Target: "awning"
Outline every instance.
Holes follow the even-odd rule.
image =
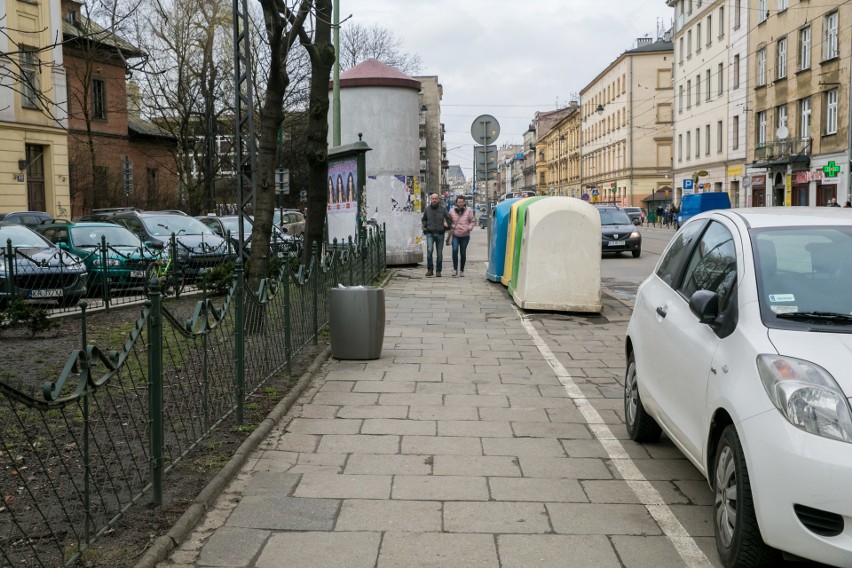
[[[664,186],[653,193],[642,199],[641,201],[646,202],[669,201],[673,195],[672,192],[672,188],[668,186]],[[667,197],[666,192],[669,192]]]

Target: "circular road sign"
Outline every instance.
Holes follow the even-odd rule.
[[[487,146],[494,143],[499,136],[500,132],[500,126],[496,118],[490,115],[484,114],[476,118],[471,125],[471,134],[473,138],[478,144]]]

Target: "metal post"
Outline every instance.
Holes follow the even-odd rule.
[[[313,342],[315,346],[318,342],[318,319],[319,277],[319,272],[320,268],[319,264],[318,249],[316,241],[312,243],[311,263],[312,267],[312,294],[313,298],[312,305]]]
[[[100,251],[101,261],[101,284],[102,288],[101,292],[105,307],[108,311],[110,302],[110,296],[109,283],[107,275],[108,264],[107,253],[107,244],[105,235],[101,235]]]
[[[333,0],[333,39],[335,50],[335,60],[333,68],[333,123],[332,140],[334,147],[341,146],[341,121],[340,98],[340,40],[339,36],[340,24],[340,0]]]
[[[90,484],[91,471],[89,442],[90,426],[89,397],[92,393],[87,389],[82,398],[83,408],[83,451],[84,473],[83,493],[84,499],[84,542],[88,543],[90,539],[91,515]],[[90,365],[88,351],[87,328],[87,308],[88,304],[85,300],[80,302],[81,314],[81,338],[83,358],[80,370],[81,376],[88,376]]]
[[[149,433],[150,472],[153,491],[152,496],[152,503],[156,506],[162,505],[163,451],[164,437],[163,410],[162,353],[162,298],[158,281],[152,280],[147,302],[150,310],[148,321],[148,347]]]
[[[14,258],[14,253],[11,239],[7,239],[6,246],[5,264],[6,272],[6,282],[7,294],[10,299],[12,298],[15,291],[15,284],[14,286],[15,278],[14,269],[15,265]]]
[[[286,371],[289,376],[292,372],[292,343],[291,330],[292,326],[291,303],[291,267],[289,255],[284,261],[283,278],[282,282],[284,298],[284,328]]]
[[[242,258],[238,257],[235,266],[235,278],[237,278],[235,316],[236,320],[235,339],[235,389],[236,421],[238,425],[243,425],[245,364],[245,332],[246,318],[244,268]]]

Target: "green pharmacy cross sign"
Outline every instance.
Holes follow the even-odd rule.
[[[841,167],[836,165],[835,161],[829,161],[827,165],[822,168],[823,171],[827,177],[836,177],[840,171]]]

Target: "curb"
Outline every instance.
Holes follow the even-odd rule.
[[[242,443],[229,461],[210,481],[192,502],[189,507],[166,534],[157,538],[141,559],[135,564],[135,568],[154,568],[158,562],[165,560],[170,552],[183,542],[229,483],[239,472],[251,454],[261,443],[286,414],[309,384],[320,367],[331,356],[331,349],[328,345],[318,356],[290,391],[286,397],[281,400],[251,434]]]

